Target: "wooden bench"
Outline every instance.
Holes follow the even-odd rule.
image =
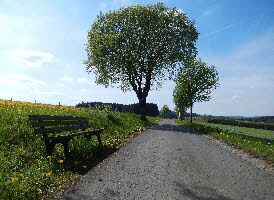
[[[84,135],[88,139],[90,139],[92,135],[96,135],[100,146],[102,146],[100,135],[105,129],[104,128],[92,130],[85,130],[90,128],[87,121],[85,117],[62,116],[39,115],[29,115],[29,119],[32,120],[32,125],[35,129],[35,134],[42,134],[45,142],[47,156],[50,156],[54,150],[55,144],[59,143],[63,144],[65,156],[69,156],[68,144],[71,139],[76,136]],[[66,131],[74,131],[77,130],[82,130],[74,133],[65,134],[56,136],[49,137],[48,134],[51,133],[58,133]]]

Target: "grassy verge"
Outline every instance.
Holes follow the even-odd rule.
[[[87,109],[71,107],[28,103],[0,100],[0,195],[0,199],[35,199],[50,192],[60,189],[60,186],[76,178],[81,174],[84,174],[103,159],[115,151],[117,146],[123,142],[125,138],[134,137],[135,132],[143,131],[149,125],[158,121],[158,118],[148,117],[147,121],[140,120],[138,116],[133,114],[113,112],[107,109],[102,111],[94,109]],[[71,140],[69,147],[71,154],[69,158],[65,158],[62,145],[57,145],[52,156],[45,158],[45,146],[43,141],[41,135],[35,135],[27,115],[38,115],[80,116],[88,119],[92,128],[99,128],[103,127],[108,129],[101,134],[104,147],[99,149],[97,140],[95,136],[88,140],[83,136],[75,137]]]
[[[192,128],[197,131],[207,134],[211,135],[216,138],[224,141],[229,143],[236,147],[244,150],[258,157],[260,157],[272,164],[274,163],[273,136],[266,137],[263,133],[259,134],[258,132],[251,134],[253,129],[251,128],[237,127],[237,130],[235,130],[235,126],[220,125],[216,126],[216,124],[207,123],[203,122],[195,122],[191,124],[185,121],[181,121],[175,120],[178,124],[188,127]],[[258,131],[255,128],[254,131]],[[260,130],[263,132],[266,130]]]

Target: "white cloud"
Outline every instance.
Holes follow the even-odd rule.
[[[263,52],[267,52],[268,51],[270,52],[274,50],[274,32],[272,31],[268,32],[266,32],[266,33],[254,39],[248,43],[242,46],[232,54],[233,57],[238,58],[244,58],[248,57],[255,56]]]
[[[0,79],[0,85],[5,86],[13,86],[21,88],[21,89],[26,88],[31,88],[33,89],[39,86],[45,86],[46,84],[45,82],[40,80],[34,79],[26,75],[22,75],[18,74],[20,75],[1,76]]]
[[[40,52],[25,50],[13,50],[8,52],[11,55],[12,59],[25,64],[31,67],[40,67],[45,63],[51,62],[53,57],[54,56],[50,53],[46,52]]]
[[[216,30],[202,35],[199,37],[202,38],[210,37],[216,34],[231,28],[236,24],[229,24],[231,25],[227,25]]]
[[[234,103],[239,103],[240,102],[240,98],[242,98],[238,95],[234,95],[233,97],[232,95],[232,99]]]
[[[115,7],[122,7],[130,5],[132,2],[132,0],[112,0],[112,5]]]
[[[65,76],[67,75],[64,76],[59,80],[67,82],[72,82],[73,80],[73,78],[69,76]]]
[[[81,84],[89,83],[89,80],[87,78],[79,77],[78,79],[77,77],[77,82]]]
[[[202,18],[205,17],[209,16],[215,13],[218,9],[219,8],[218,5],[214,5],[212,6],[211,6],[204,11],[201,15]]]
[[[82,92],[84,92],[84,93],[88,91],[88,90],[84,88],[79,90]]]

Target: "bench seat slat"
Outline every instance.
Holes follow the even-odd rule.
[[[72,121],[67,120],[63,121],[46,121],[36,122],[32,122],[32,126],[35,127],[39,127],[54,126],[65,125],[69,126],[74,125],[88,125],[88,121]]]
[[[43,115],[29,115],[29,119],[32,120],[85,120],[85,118],[84,117],[80,117],[66,116],[59,116]]]
[[[50,133],[55,133],[65,131],[70,131],[75,130],[86,129],[90,127],[87,125],[80,125],[78,126],[72,126],[62,127],[46,128],[39,128],[35,130],[36,135],[37,134]]]
[[[95,135],[99,133],[100,133],[106,129],[102,128],[101,129],[97,129],[89,131],[84,131],[76,133],[69,134],[56,136],[47,138],[50,140],[64,139],[71,138],[75,136],[85,135],[92,134],[90,135]]]

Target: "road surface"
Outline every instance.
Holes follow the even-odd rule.
[[[248,162],[224,148],[219,144],[205,136],[177,125],[171,120],[166,120],[150,128],[122,148],[115,154],[101,163],[84,176],[70,189],[64,192],[60,198],[67,200],[82,200],[86,199],[107,200],[117,199],[122,200],[138,199],[157,200],[242,200],[274,200],[274,177],[268,173],[252,165]]]

